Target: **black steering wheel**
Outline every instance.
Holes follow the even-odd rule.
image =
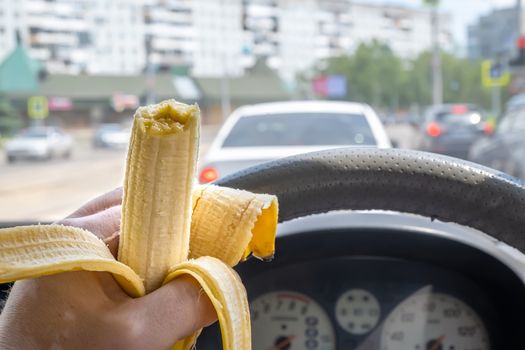
[[[415,151],[391,149],[387,150],[360,148],[341,148],[295,156],[262,164],[234,174],[217,182],[218,185],[277,195],[280,203],[280,222],[312,214],[322,213],[334,210],[388,210],[415,214],[468,226],[483,232],[525,253],[525,184],[503,173],[472,163],[449,157]]]

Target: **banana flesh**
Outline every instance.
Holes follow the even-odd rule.
[[[132,268],[144,281],[147,294],[159,287],[171,267],[187,259],[189,249],[192,191],[197,159],[199,135],[199,111],[197,105],[190,106],[171,101],[167,101],[160,104],[139,108],[136,113],[129,147],[124,184],[121,231],[119,243],[118,260]]]
[[[58,225],[18,227],[0,230],[0,283],[78,270],[110,272],[130,296],[139,297],[184,274],[189,275],[198,281],[214,306],[219,319],[224,350],[251,350],[251,334],[248,304],[245,290],[239,277],[231,267],[251,255],[264,259],[273,257],[278,210],[278,205],[276,196],[256,194],[212,185],[194,187],[193,182],[198,151],[199,125],[200,114],[197,106],[190,106],[169,100],[156,105],[140,108],[135,115],[126,168],[118,261],[114,258],[105,244],[91,233],[82,229]],[[200,331],[176,343],[173,349],[184,350],[193,348]]]

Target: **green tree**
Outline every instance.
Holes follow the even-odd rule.
[[[430,52],[425,52],[412,60],[403,60],[395,56],[387,46],[376,41],[368,44],[361,44],[352,55],[331,58],[325,61],[318,73],[344,75],[347,79],[347,100],[369,103],[377,108],[394,110],[408,107],[412,105],[426,106],[432,104],[432,83],[431,64],[432,56]],[[481,86],[481,62],[458,57],[448,53],[442,53],[443,94],[445,103],[472,103],[488,108],[490,104],[490,91]]]
[[[0,136],[12,134],[13,132],[22,127],[22,120],[20,115],[16,109],[12,105],[6,95],[0,94]]]
[[[402,66],[402,61],[397,57],[393,53],[389,47],[377,41],[374,41],[368,44],[361,44],[352,56],[343,56],[331,58],[327,60],[326,68],[321,70],[320,73],[325,74],[335,74],[347,76],[347,99],[359,102],[366,102],[376,106],[397,107],[400,103],[402,96],[401,88],[405,79],[405,71]]]
[[[490,106],[490,91],[482,87],[481,82],[481,62],[469,60],[465,58],[460,58],[448,53],[442,53],[443,97],[445,103],[474,103],[486,108]],[[432,99],[431,86],[431,62],[432,58],[430,53],[427,52],[420,55],[410,64],[409,79],[406,88],[408,92],[409,98],[412,102],[422,106],[430,104]]]

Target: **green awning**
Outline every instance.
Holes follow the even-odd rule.
[[[39,87],[39,74],[40,66],[39,62],[29,57],[28,53],[23,46],[19,45],[0,63],[0,92],[11,94],[23,93],[26,94],[36,93]]]

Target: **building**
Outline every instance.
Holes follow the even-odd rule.
[[[244,67],[239,63],[241,59],[243,52],[242,10],[243,6],[242,0],[192,0],[193,20],[193,29],[195,33],[194,41],[195,45],[195,53],[193,59],[193,75],[197,76],[212,77],[220,76],[224,75],[229,76],[237,76],[242,75],[244,71]]]
[[[145,48],[148,53],[148,62],[163,70],[174,65],[181,66],[190,66],[193,62],[195,50],[195,29],[192,27],[194,15],[193,17],[192,1],[177,0],[179,1],[149,1],[145,3],[143,16],[145,25]]]
[[[431,47],[430,12],[426,9],[411,9],[397,6],[360,4],[352,0],[75,0],[0,0],[0,62],[15,46],[17,33],[32,57],[41,61],[49,73],[134,75],[148,71],[165,71],[182,67],[196,77],[241,76],[261,58],[287,80],[292,80],[297,73],[310,67],[317,59],[352,53],[360,43],[378,40],[387,43],[396,54],[404,58],[412,58]],[[439,39],[444,50],[452,47],[449,15],[440,15]]]
[[[316,60],[346,54],[351,54],[360,44],[377,40],[388,44],[396,55],[408,59],[413,59],[422,52],[431,49],[431,12],[427,9],[415,9],[391,5],[378,5],[364,4],[349,0],[320,0],[308,1],[274,0],[244,0],[243,26],[245,31],[244,41],[245,53],[243,62],[249,64],[259,57],[267,58],[269,66],[277,69],[285,79],[293,78],[295,74],[311,66]],[[443,50],[452,50],[453,40],[451,32],[451,17],[446,14],[439,14],[439,40]]]
[[[319,9],[317,13],[317,31],[315,39],[316,43],[315,55],[317,59],[322,59],[330,57],[337,56],[350,52],[352,48],[352,39],[349,34],[351,33],[352,19],[350,13],[350,1],[333,0],[319,1]]]
[[[279,4],[280,6],[278,39],[279,45],[279,51],[277,56],[280,62],[277,68],[283,78],[288,81],[293,81],[296,73],[303,71],[313,65],[316,61],[315,50],[315,37],[317,33],[316,9],[316,3],[312,0],[302,0],[299,6],[295,0],[281,0]]]
[[[348,43],[350,51],[356,48],[358,44],[376,39],[389,45],[393,52],[400,57],[409,59],[414,58],[422,52],[429,50],[432,44],[431,39],[432,28],[430,19],[431,15],[430,11],[426,9],[413,9],[397,6],[383,6],[352,3],[350,7],[350,28],[347,38],[351,38],[352,42]],[[453,38],[451,32],[451,18],[448,14],[439,13],[439,31],[438,36],[441,48],[445,50],[451,50],[453,46]]]
[[[88,0],[84,4],[85,13],[84,17],[88,26],[88,30],[85,71],[90,74],[135,74],[143,69],[146,61],[145,30],[144,14],[142,0]],[[77,1],[75,3],[81,3],[85,0]]]
[[[88,57],[89,35],[89,28],[84,15],[86,9],[85,4],[66,0],[52,2],[33,0],[25,0],[13,1],[3,0],[0,4],[0,32],[2,36],[0,42],[4,43],[0,49],[0,60],[15,47],[17,38],[27,44],[30,56],[43,62],[49,72],[58,72],[77,73],[86,67]]]
[[[30,56],[43,62],[48,73],[66,73],[70,74],[87,73],[96,74],[113,73],[134,74],[144,68],[144,41],[142,7],[140,0],[95,0],[91,1],[57,0],[53,1],[35,0],[0,0],[0,61],[15,48],[17,37],[28,47]]]
[[[468,46],[468,57],[474,59],[496,59],[500,58],[507,59],[514,56],[516,52],[516,44],[518,37],[518,17],[515,8],[502,9],[495,10],[488,14],[479,18],[477,22],[469,26],[467,34]]]

